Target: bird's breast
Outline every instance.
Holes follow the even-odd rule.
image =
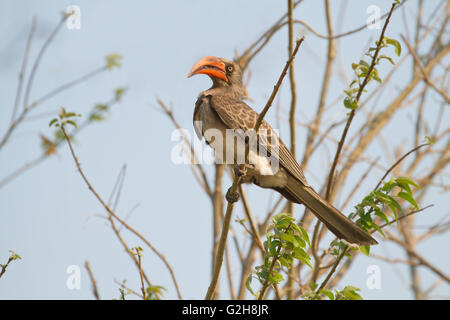
[[[228,128],[219,117],[217,113],[211,106],[207,97],[199,96],[194,113],[194,124],[195,130],[200,139],[203,137],[208,144],[214,151],[216,163],[233,165],[245,163],[245,143],[244,138],[245,132],[239,129]],[[277,174],[279,168],[278,161],[273,161],[269,155],[262,154],[261,150],[255,150],[250,148],[248,162],[252,165],[254,174],[268,176]]]

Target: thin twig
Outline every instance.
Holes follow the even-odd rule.
[[[354,34],[367,28],[367,23],[364,24],[359,27],[340,34],[334,35],[323,35],[318,32],[310,26],[305,22],[300,20],[295,20],[295,23],[301,24],[302,25],[309,31],[316,36],[320,38],[328,40],[331,39],[336,39]],[[382,20],[387,17],[391,14],[391,11],[388,12],[384,14],[376,20],[373,22],[377,22]],[[397,9],[407,1],[408,0],[403,0],[399,5],[398,4],[394,10]]]
[[[19,79],[18,86],[16,92],[16,96],[14,104],[13,111],[11,119],[11,122],[14,122],[20,101],[22,91],[24,76],[26,71],[26,67],[28,59],[32,41],[35,32],[36,26],[36,17],[33,17],[31,27],[26,45],[25,49],[24,54],[21,70],[19,74]]]
[[[320,98],[315,117],[312,125],[314,129],[309,131],[306,143],[304,155],[302,162],[303,167],[306,168],[307,164],[312,152],[311,149],[316,137],[317,131],[316,129],[320,127],[322,117],[326,100],[329,85],[331,78],[334,61],[336,56],[335,41],[333,37],[333,27],[331,19],[330,6],[329,1],[327,0],[325,2],[325,14],[327,26],[328,41],[327,46],[327,58],[326,63],[325,70],[322,83],[321,88]]]
[[[375,190],[379,188],[381,184],[384,180],[394,168],[402,162],[407,156],[425,146],[430,145],[430,143],[425,143],[418,146],[417,146],[406,153],[401,157],[387,170],[374,189]]]
[[[141,294],[125,285],[125,283],[117,281],[118,280],[114,279],[114,282],[120,286],[123,289],[127,290],[127,292],[132,294],[142,299],[144,299],[143,298],[142,294]]]
[[[347,197],[342,206],[342,208],[345,208],[348,204],[348,203],[351,199],[353,195],[360,187],[363,181],[366,179],[370,172],[373,168],[375,164],[379,159],[379,157],[377,157],[374,162],[370,164],[368,168],[361,177],[358,182],[353,188]]]
[[[7,268],[11,262],[17,259],[21,259],[20,256],[16,255],[11,251],[10,252],[12,253],[10,257],[8,259],[5,265],[1,264],[0,265],[0,269],[1,267],[0,274],[0,279],[3,276],[6,271]]]
[[[92,271],[90,267],[90,265],[88,261],[85,262],[85,267],[88,273],[92,286],[93,293],[96,299],[99,300],[100,300],[100,298],[98,290],[96,281]]]
[[[205,192],[209,197],[213,197],[213,192],[209,184],[205,171],[200,163],[202,163],[198,159],[197,155],[193,146],[190,140],[183,131],[181,126],[175,118],[172,110],[168,108],[164,102],[161,99],[157,98],[157,102],[164,112],[167,115],[174,125],[179,131],[182,136],[183,140],[189,147],[191,158],[191,163],[190,163],[192,171],[195,177]],[[194,168],[197,168],[200,174],[201,179],[197,174]]]
[[[74,86],[84,82],[97,75],[102,72],[107,70],[106,66],[104,66],[91,71],[84,75],[71,81],[56,88],[50,91],[39,98],[29,105],[26,105],[22,111],[16,119],[12,121],[7,131],[3,137],[0,143],[0,149],[5,145],[13,131],[15,130],[20,123],[24,121],[27,114],[32,110],[42,103],[60,93]]]
[[[414,60],[416,65],[422,73],[424,81],[439,94],[444,98],[448,105],[450,102],[450,96],[443,90],[437,87],[433,81],[431,81],[425,69],[417,55],[408,40],[402,35],[401,36],[402,40],[404,41]]]
[[[121,168],[107,203],[109,207],[113,204],[112,210],[115,211],[117,207],[124,181],[126,173],[126,164]],[[116,225],[112,216],[108,214],[107,219],[110,221],[112,229],[119,241],[122,245],[125,251],[134,263],[140,273],[139,262],[135,255],[125,241],[120,233],[121,224],[119,228]],[[148,286],[152,286],[152,284],[144,271],[142,269],[142,275],[146,282]],[[161,298],[160,293],[157,291],[154,292],[156,298],[159,299]]]
[[[434,206],[435,205],[431,204],[420,209],[409,212],[400,216],[396,219],[390,221],[379,226],[377,226],[381,229],[387,226],[393,224],[391,223],[397,222],[405,218],[423,211]],[[377,231],[378,230],[374,229],[370,231],[369,232],[369,233],[373,233]]]
[[[249,205],[246,196],[242,187],[242,185],[239,185],[239,193],[240,193],[244,209],[245,212],[250,225],[251,230],[250,234],[252,235],[253,239],[257,244],[263,254],[264,254],[265,250],[261,240],[260,237],[258,230],[254,221],[252,213],[251,213]]]
[[[143,276],[142,261],[141,262],[142,256],[141,258],[141,254],[136,248],[137,254],[137,256],[139,268],[139,273],[141,285],[141,291],[143,296],[143,300],[146,300],[146,293]]]
[[[12,121],[8,129],[0,142],[0,150],[4,146],[17,124],[21,122],[25,116],[29,109],[28,104],[29,97],[33,82],[36,71],[39,65],[43,55],[51,42],[63,24],[67,20],[68,15],[64,14],[62,18],[50,35],[42,46],[34,63],[29,77],[25,91],[24,97],[23,110],[19,116],[16,120]]]
[[[38,68],[40,64],[42,58],[46,50],[62,26],[70,15],[63,13],[63,16],[60,21],[50,35],[43,45],[37,56],[30,73],[29,79],[27,85],[24,96],[24,100],[23,107],[24,110],[28,109],[30,93],[32,88],[35,75]]]
[[[343,132],[340,140],[338,146],[330,171],[328,178],[326,193],[325,199],[330,200],[330,198],[335,170],[340,156],[341,151],[343,146],[351,123],[354,117],[355,113],[355,109],[352,109]],[[369,78],[373,69],[374,69],[381,46],[383,42],[384,35],[390,20],[390,18],[396,6],[396,3],[393,3],[390,11],[388,15],[379,38],[377,46],[374,54],[372,60],[371,64],[363,81],[360,87],[356,96],[356,102],[358,103],[363,92],[365,87],[369,81]]]
[[[31,169],[35,167],[45,160],[50,158],[48,153],[45,150],[42,154],[32,160],[25,163],[20,167],[9,174],[0,180],[0,189],[13,180],[22,174]],[[70,137],[74,137],[80,133],[84,129],[90,125],[88,124],[94,123],[89,119],[85,119],[78,127],[76,130],[72,131],[69,135]],[[63,141],[64,140],[57,140],[54,145],[56,149],[60,147]],[[111,99],[112,100],[104,104],[111,106],[119,101],[115,99]]]
[[[233,274],[231,268],[230,257],[229,253],[228,244],[225,248],[225,252],[226,266],[228,282],[230,294],[230,296],[232,300],[236,300],[236,297],[234,289],[233,280]]]
[[[290,141],[291,145],[291,152],[296,159],[296,125],[295,116],[297,104],[297,88],[295,78],[294,60],[292,62],[289,69],[289,78],[291,93],[291,100],[289,116]],[[294,32],[293,11],[294,7],[293,0],[288,0],[288,56],[291,56],[294,46]],[[293,291],[292,289],[293,283],[290,276],[286,284],[287,292],[286,298],[291,301]],[[293,202],[289,201],[287,204],[287,213],[293,216],[294,207]],[[289,270],[290,274],[294,272],[293,265]]]
[[[68,135],[64,127],[65,126],[61,126],[61,130],[63,133],[68,144],[71,154],[76,166],[79,173],[91,192],[104,208],[111,217],[115,218],[119,222],[127,229],[134,234],[144,242],[162,261],[168,270],[170,274],[175,287],[177,292],[178,298],[182,299],[181,293],[174,273],[172,268],[165,257],[144,237],[122,219],[113,212],[113,211],[107,204],[100,196],[89,181],[81,168],[80,164],[73,148],[70,137]]]
[[[426,267],[448,283],[450,283],[450,276],[445,275],[443,272],[429,262],[415,251],[406,247],[404,243],[399,239],[388,232],[387,232],[389,239],[401,246],[407,251],[407,253],[417,259],[419,263],[420,264]]]
[[[290,128],[291,150],[292,154],[296,157],[296,134],[295,117],[297,101],[297,91],[295,77],[294,61],[292,61],[289,70],[289,78],[291,93],[291,100],[289,118]],[[293,0],[288,0],[288,56],[290,57],[293,51],[294,47],[294,34],[293,15],[293,11],[294,7]]]

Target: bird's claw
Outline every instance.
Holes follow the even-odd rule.
[[[234,168],[234,174],[237,176],[244,177],[247,173],[247,169],[252,167],[253,166],[247,164],[242,166],[240,165],[236,165]]]
[[[232,192],[232,188],[230,187],[227,192],[226,195],[226,200],[231,203],[235,203],[235,202],[239,201],[240,197],[239,193],[235,192]]]

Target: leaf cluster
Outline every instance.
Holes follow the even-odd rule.
[[[364,230],[369,231],[374,229],[384,237],[386,236],[381,229],[373,220],[375,216],[380,217],[388,226],[391,222],[386,214],[389,210],[398,224],[398,219],[399,213],[404,212],[401,206],[398,202],[399,199],[405,200],[416,209],[419,209],[418,205],[414,197],[411,186],[420,189],[420,188],[414,181],[407,177],[398,177],[386,182],[379,188],[368,194],[359,204],[355,206],[355,210],[350,216],[350,218],[358,216],[356,223],[361,226]],[[362,246],[361,251],[367,255],[369,254],[369,246]]]
[[[58,128],[53,132],[53,138],[40,134],[41,142],[41,146],[46,156],[56,153],[58,145],[65,139],[64,135],[60,129],[61,124],[70,124],[74,129],[68,134],[72,141],[74,141],[74,134],[82,127],[94,123],[102,122],[108,118],[111,108],[114,103],[120,102],[127,88],[119,87],[114,90],[114,97],[105,103],[98,103],[92,108],[84,122],[82,122],[79,126],[75,120],[76,117],[81,117],[81,115],[72,112],[68,112],[63,108],[58,116],[50,121],[49,126]]]
[[[360,289],[351,285],[345,286],[343,290],[339,290],[335,289],[334,290],[322,289],[317,293],[316,291],[318,286],[315,282],[309,282],[309,290],[302,296],[306,299],[311,300],[321,300],[327,298],[330,300],[364,300],[358,292]]]
[[[251,282],[254,277],[262,284],[266,283],[274,285],[279,283],[285,279],[281,273],[283,267],[289,268],[295,259],[298,260],[312,268],[310,258],[307,253],[307,246],[311,247],[309,237],[305,229],[295,223],[295,218],[285,213],[281,213],[272,217],[272,222],[268,227],[270,231],[266,233],[266,240],[264,244],[265,251],[264,262],[262,265],[255,267],[255,271],[248,276],[246,286],[251,293],[256,296],[251,287]]]
[[[393,59],[386,55],[382,54],[377,56],[373,67],[370,71],[370,64],[364,60],[360,60],[359,63],[352,63],[352,68],[355,75],[356,79],[351,82],[348,89],[343,91],[346,96],[344,100],[344,106],[349,109],[353,110],[358,108],[358,103],[359,103],[357,94],[361,89],[364,79],[367,78],[367,83],[373,80],[381,84],[382,80],[376,67],[380,62],[381,60],[385,59],[394,65]],[[389,46],[389,45],[394,47],[396,56],[400,56],[401,52],[401,44],[396,40],[384,36],[380,45],[377,40],[375,47],[370,47],[365,55],[369,57],[373,61],[375,52],[378,48],[380,50]]]

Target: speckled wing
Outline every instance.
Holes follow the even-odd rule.
[[[212,95],[208,96],[211,108],[216,111],[217,114],[224,124],[231,129],[241,129],[244,131],[253,129],[257,121],[258,115],[254,110],[245,103],[232,97],[221,95]],[[301,182],[306,186],[308,185],[302,169],[300,165],[281,139],[278,138],[279,144],[278,152],[279,154],[279,162],[282,167],[287,170],[290,174]],[[272,134],[276,134],[268,123],[264,119],[259,129],[260,131],[259,147],[265,148],[269,155],[271,148],[270,144],[271,140],[270,137]],[[270,146],[266,146],[268,142]]]

